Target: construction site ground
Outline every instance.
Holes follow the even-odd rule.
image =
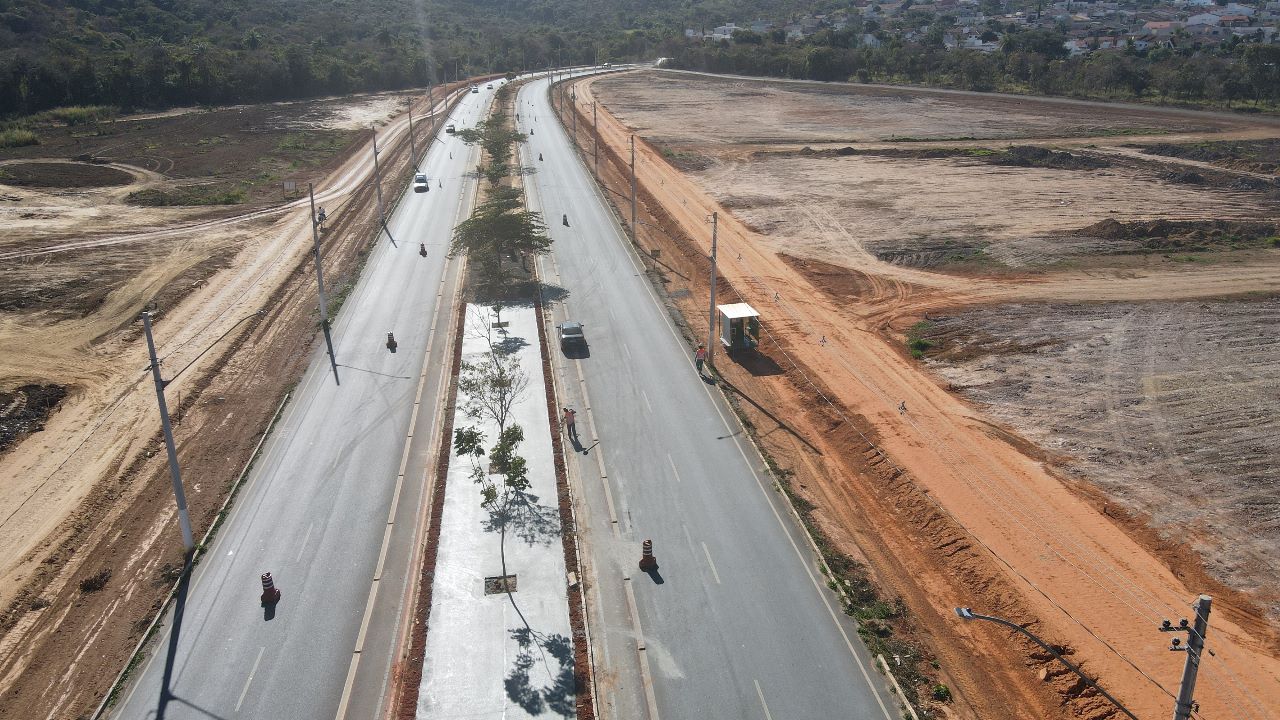
[[[588,163],[593,160],[592,102],[598,100],[602,180],[624,219],[629,217],[628,141],[635,132],[641,249],[693,337],[706,336],[711,213],[718,212],[719,302],[750,301],[764,316],[761,352],[750,360],[717,362],[765,451],[785,470],[823,532],[847,554],[867,564],[879,587],[909,608],[898,628],[919,641],[954,700],[926,703],[927,712],[980,718],[1113,717],[1116,710],[1029,643],[994,628],[961,623],[951,608],[963,606],[1016,620],[1058,647],[1142,718],[1170,713],[1184,658],[1157,629],[1161,619],[1179,620],[1201,591],[1216,597],[1197,695],[1201,718],[1271,718],[1280,703],[1277,560],[1280,509],[1275,500],[1277,382],[1280,264],[1274,208],[1280,186],[1263,158],[1280,136],[1280,118],[928,90],[719,78],[688,73],[642,71],[575,83],[579,142]]]
[[[180,110],[72,128],[41,128],[39,145],[0,153],[0,216],[7,228],[0,249],[0,432],[0,459],[0,718],[66,718],[90,716],[127,660],[182,570],[183,554],[138,313],[149,307],[157,317],[155,330],[190,511],[197,539],[221,517],[222,505],[309,357],[319,328],[306,183],[311,182],[328,217],[321,236],[331,312],[336,313],[377,233],[370,125],[377,127],[385,195],[395,199],[410,177],[407,109],[413,101],[417,147],[421,151],[435,127],[428,124],[425,92],[229,108]],[[434,88],[436,102],[461,85]],[[45,401],[64,390],[67,396],[55,405]]]

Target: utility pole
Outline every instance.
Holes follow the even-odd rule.
[[[318,286],[319,306],[322,322],[322,328],[331,362],[331,366],[335,379],[335,383],[340,385],[337,368],[336,357],[331,337],[330,323],[323,280],[321,251],[318,226],[324,220],[323,216],[317,214],[315,205],[313,187],[309,182],[309,192],[311,208],[311,221],[313,233],[314,255]]]
[[[371,128],[373,132],[373,156],[375,168],[375,180],[376,194],[380,220],[383,230],[386,230],[386,222],[381,187],[381,183],[380,168],[378,160],[378,151],[376,133],[376,129]]]
[[[1188,627],[1188,620],[1182,619],[1176,628],[1167,620],[1163,621],[1160,630],[1164,632],[1189,632],[1185,648],[1177,637],[1172,640],[1170,650],[1186,652],[1187,655],[1175,708],[1174,720],[1188,720],[1197,707],[1193,699],[1199,665],[1204,647],[1212,598],[1203,594],[1198,597],[1195,607],[1195,619],[1193,627]]]
[[[162,379],[159,361],[157,357],[151,326],[151,316],[149,311],[145,311],[141,314],[149,353],[150,365],[154,381],[173,488],[178,511],[178,518],[187,558],[191,559],[194,549],[194,541],[176,453],[176,448],[169,419],[169,415],[164,394],[164,389],[168,383]]]
[[[631,175],[631,222],[632,238],[634,242],[638,242],[637,219],[636,186],[635,157],[635,143],[634,134],[630,135]]]
[[[573,144],[577,145],[577,121],[576,100],[576,91],[571,91],[570,95],[571,107],[571,112],[573,119]]]
[[[709,329],[706,364],[713,368],[713,358],[716,339],[716,295],[718,212],[713,212],[711,216],[712,230],[712,238],[710,258],[710,295],[709,318]]]
[[[599,137],[597,119],[597,101],[593,101],[592,107],[593,111],[593,130],[594,138],[593,157],[595,173],[598,180],[599,176]]]
[[[419,169],[417,163],[418,155],[416,151],[416,144],[414,134],[412,111],[412,103],[411,101],[408,113],[409,129],[409,138],[411,145],[411,161],[416,173]]]
[[[429,106],[428,104],[429,122],[430,126],[434,129],[434,108],[433,87],[429,85],[428,88],[428,96]]]

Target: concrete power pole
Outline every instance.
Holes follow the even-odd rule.
[[[409,138],[411,146],[411,163],[417,173],[419,170],[417,162],[418,156],[416,149],[416,144],[414,134],[412,111],[412,101],[408,111],[409,133]]]
[[[176,453],[176,449],[164,393],[164,389],[168,383],[162,379],[159,361],[156,352],[152,332],[150,311],[141,313],[151,363],[150,367],[154,381],[173,488],[178,511],[178,518],[186,555],[190,560],[194,549],[194,541]]]
[[[311,221],[313,233],[314,255],[318,286],[319,306],[322,322],[322,328],[336,384],[340,385],[334,348],[332,343],[330,323],[323,281],[322,261],[318,227],[324,220],[323,215],[317,215],[314,199],[313,186],[309,182],[309,192],[311,207]]]
[[[631,221],[632,237],[633,241],[638,242],[637,215],[636,190],[635,153],[635,144],[634,133],[630,137],[630,158],[631,180]]]
[[[713,367],[713,359],[716,340],[716,293],[717,259],[718,212],[713,212],[711,216],[712,230],[712,240],[710,258],[711,269],[710,276],[709,336],[708,334],[706,365]]]
[[[386,230],[386,221],[382,195],[381,186],[380,166],[378,160],[378,151],[376,133],[376,129],[371,128],[373,132],[373,157],[375,168],[375,184],[377,201],[381,225],[384,231]]]
[[[1160,629],[1164,632],[1176,632],[1185,631],[1189,632],[1185,648],[1176,637],[1172,641],[1170,650],[1187,652],[1180,689],[1175,708],[1174,720],[1189,720],[1197,705],[1193,699],[1199,665],[1204,647],[1212,598],[1202,593],[1195,604],[1195,622],[1190,628],[1184,618],[1176,628],[1168,620],[1164,621]]]
[[[593,156],[594,168],[597,179],[599,178],[599,137],[597,119],[597,102],[593,101],[592,105],[593,115],[593,133],[594,137]]]
[[[578,138],[577,127],[577,118],[576,91],[571,91],[570,95],[571,107],[571,112],[573,120],[573,144],[577,145]]]

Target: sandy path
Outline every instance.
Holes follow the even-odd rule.
[[[1000,437],[982,417],[932,381],[864,322],[830,305],[824,295],[767,248],[767,243],[709,198],[705,190],[674,169],[651,146],[637,142],[637,176],[642,184],[705,250],[709,250],[708,215],[720,212],[720,271],[746,299],[764,312],[769,329],[792,347],[843,406],[870,419],[886,451],[982,545],[1041,620],[1040,632],[1070,646],[1138,716],[1164,716],[1173,704],[1165,689],[1176,688],[1183,657],[1165,650],[1167,639],[1155,631],[1160,618],[1180,619],[1199,590],[1186,587],[1167,567],[1033,460]],[[1217,656],[1204,662],[1198,697],[1204,717],[1264,717],[1280,704],[1280,663],[1268,649],[1269,633],[1262,621],[1224,602],[1216,605],[1210,644]],[[975,293],[1012,298],[1020,291],[996,283],[947,278],[880,263],[861,265],[861,257],[850,264],[874,277],[882,298],[905,295],[900,283],[919,283],[963,296]],[[1084,275],[1031,286],[1042,297],[1088,292],[1130,296],[1169,289],[1169,277],[1143,274],[1117,282],[1113,275]],[[1237,269],[1213,268],[1191,273],[1187,282],[1202,289],[1242,291]],[[620,152],[625,150],[630,132],[603,107],[599,116],[602,139]],[[1251,278],[1258,288],[1276,288],[1275,274],[1261,271]],[[940,612],[967,601],[962,597],[935,597]],[[594,100],[589,81],[579,84],[578,102],[588,105]],[[986,633],[977,629],[957,626],[958,633]],[[903,400],[910,410],[901,416],[895,408]]]

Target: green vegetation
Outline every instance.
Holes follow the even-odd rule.
[[[126,110],[192,105],[224,105],[409,88],[480,74],[672,55],[682,41],[683,27],[758,16],[783,17],[795,11],[815,9],[810,0],[568,0],[517,3],[506,0],[436,0],[407,3],[388,0],[299,4],[290,0],[193,0],[177,3],[166,0],[94,1],[2,0],[0,10],[0,117],[17,117],[67,105],[117,105]]]
[[[952,693],[947,685],[939,683],[933,686],[932,695],[935,700],[939,702],[949,702],[952,698]]]
[[[11,129],[0,130],[0,148],[4,148],[19,147],[39,144],[39,139],[35,131],[13,128]]]
[[[935,346],[934,342],[926,338],[927,334],[932,327],[932,323],[928,321],[921,321],[913,325],[907,333],[907,345],[912,357],[916,359],[922,359],[926,353]]]
[[[911,42],[884,32],[870,19],[839,31],[822,30],[800,42],[787,42],[780,32],[763,35],[747,31],[735,33],[733,40],[714,43],[690,42],[673,56],[673,66],[702,71],[829,81],[910,83],[970,90],[1074,96],[1100,99],[1147,100],[1216,106],[1280,107],[1280,47],[1235,41],[1206,47],[1183,41],[1178,49],[1160,48],[1144,51],[1102,52],[1068,58],[1064,34],[1042,29],[1020,30],[1012,26],[1000,28],[1004,33],[1001,52],[948,51],[941,45],[945,27],[939,19],[920,40]],[[878,47],[865,46],[861,39],[868,33],[877,38]]]
[[[491,182],[488,197],[469,218],[456,226],[450,248],[450,257],[465,253],[478,270],[476,277],[493,288],[503,287],[509,278],[509,272],[503,264],[504,258],[516,259],[522,256],[545,253],[549,249],[551,241],[540,213],[525,210],[523,193],[520,188],[499,184],[514,173],[511,163],[515,143],[523,141],[526,136],[513,130],[507,112],[511,96],[511,85],[505,85],[497,91],[493,114],[475,127],[459,131],[456,136],[468,144],[479,144],[485,149],[485,159],[479,170]]]
[[[229,188],[212,185],[183,188],[164,189],[150,188],[133,192],[127,196],[126,201],[132,204],[151,206],[205,206],[232,205],[245,202],[247,196],[243,189],[236,187]]]
[[[92,124],[111,120],[118,116],[120,108],[110,105],[94,105],[90,106],[70,106],[52,108],[20,120],[28,125],[58,125],[75,126]]]

